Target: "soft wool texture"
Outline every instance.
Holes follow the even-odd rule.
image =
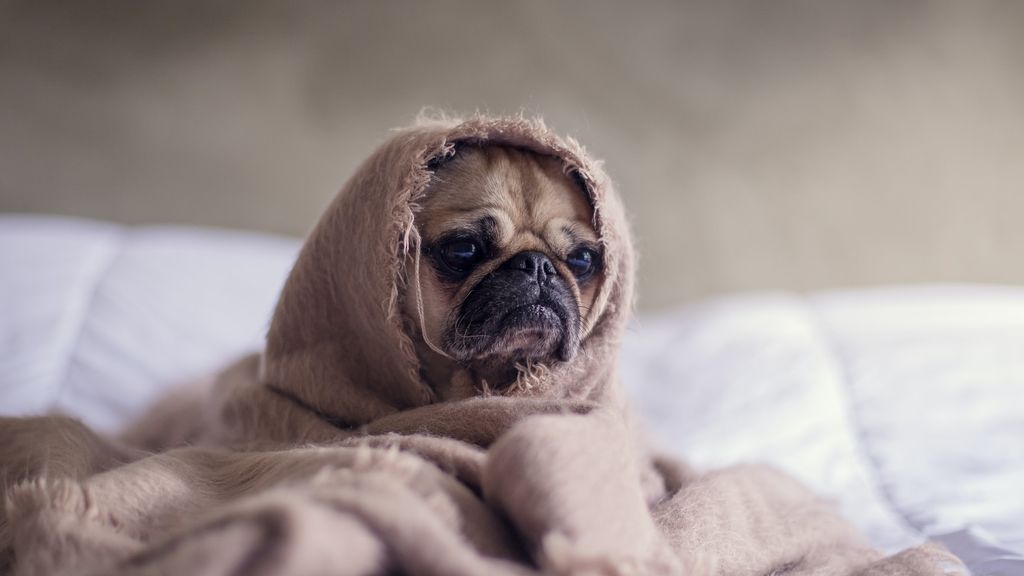
[[[634,257],[621,204],[602,169],[575,141],[557,137],[537,120],[476,117],[468,120],[433,119],[396,133],[365,162],[332,203],[308,239],[283,290],[262,355],[244,358],[223,372],[213,385],[180,390],[116,442],[63,417],[0,419],[0,475],[5,497],[0,523],[0,572],[22,575],[105,574],[463,575],[802,574],[843,575],[931,575],[963,573],[961,563],[938,547],[924,546],[884,559],[826,503],[777,470],[747,465],[703,474],[649,452],[632,425],[615,376],[618,343],[631,308]],[[585,319],[581,351],[571,362],[532,368],[512,391],[442,404],[422,379],[413,340],[418,319],[403,312],[419,270],[418,201],[430,193],[431,171],[461,143],[511,146],[558,158],[594,208],[594,224],[605,250],[606,276]]]

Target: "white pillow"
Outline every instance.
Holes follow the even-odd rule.
[[[258,234],[180,227],[130,227],[64,218],[0,215],[0,376],[0,413],[7,415],[37,414],[55,410],[74,415],[99,430],[116,430],[171,385],[209,373],[243,352],[261,347],[277,295],[300,245],[296,240]]]

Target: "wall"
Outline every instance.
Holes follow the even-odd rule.
[[[926,281],[1024,282],[1024,161],[1024,3],[1002,2],[543,2],[241,2],[127,1],[121,2],[0,2],[0,210],[65,213],[134,223],[181,222],[303,234],[358,161],[394,127],[409,122],[424,105],[462,111],[542,113],[558,130],[573,133],[607,163],[631,210],[642,253],[641,305],[650,308],[721,292],[762,289],[810,289],[879,283]]]

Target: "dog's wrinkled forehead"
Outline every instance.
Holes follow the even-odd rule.
[[[456,154],[435,169],[429,192],[420,203],[422,209],[417,218],[421,233],[430,241],[454,230],[485,233],[498,245],[512,250],[539,249],[563,257],[581,242],[597,243],[598,238],[593,225],[593,210],[584,192],[576,181],[565,174],[560,159],[514,148],[494,146],[480,147],[462,146]]]

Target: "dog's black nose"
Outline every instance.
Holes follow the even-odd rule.
[[[550,277],[555,276],[557,272],[553,264],[545,254],[535,251],[524,251],[515,255],[505,262],[502,268],[513,270],[520,270],[532,276],[535,276],[538,284],[544,285]]]

